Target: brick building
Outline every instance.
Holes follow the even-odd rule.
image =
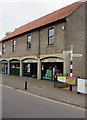
[[[54,67],[56,67],[57,74],[61,74],[65,75],[70,73],[70,53],[64,54],[63,51],[69,51],[71,50],[71,46],[73,46],[73,53],[76,54],[82,54],[82,57],[74,57],[73,60],[73,76],[78,77],[76,76],[80,76],[83,78],[87,78],[86,71],[85,72],[86,60],[87,58],[85,50],[86,50],[85,41],[86,43],[85,34],[85,12],[86,2],[77,2],[72,4],[54,12],[38,19],[18,28],[14,31],[2,39],[2,56],[1,60],[2,64],[2,73],[13,75],[35,77],[39,79],[43,78],[44,79],[48,79],[52,80]]]

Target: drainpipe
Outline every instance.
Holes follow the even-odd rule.
[[[40,29],[39,32],[39,47],[38,56],[40,59]]]

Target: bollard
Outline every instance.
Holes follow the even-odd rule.
[[[55,77],[53,77],[54,83],[54,89],[55,87]]]
[[[55,84],[55,78],[54,81],[54,89],[56,87]]]
[[[70,91],[72,91],[72,85],[70,83]]]
[[[80,94],[80,92],[77,92],[77,94]]]
[[[28,86],[27,81],[25,81],[25,89],[26,91]]]
[[[56,86],[57,76],[54,76],[54,89]]]

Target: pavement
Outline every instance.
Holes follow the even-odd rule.
[[[24,77],[20,77],[8,75],[1,75],[0,73],[0,75],[2,78],[2,84],[8,86],[15,88],[13,89],[18,89],[31,93],[41,96],[55,100],[59,101],[73,105],[74,105],[86,108],[86,103],[85,105],[86,97],[87,95],[83,94],[79,93],[81,94],[77,94],[76,87],[77,86],[73,86],[72,91],[69,91],[69,86],[64,88],[62,88],[54,87],[54,82],[45,80],[40,80],[32,78]],[[29,82],[28,83],[28,88],[29,89],[25,90],[25,81]],[[3,96],[3,92],[2,90],[2,94]]]

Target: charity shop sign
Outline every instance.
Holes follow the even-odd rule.
[[[72,84],[76,84],[76,78],[74,77],[66,77],[66,83]]]
[[[74,85],[75,83],[76,85],[76,78],[74,77],[60,76],[58,76],[57,79],[59,82],[62,82]]]
[[[66,76],[58,76],[57,79],[59,82],[63,82],[66,83]]]
[[[77,92],[78,92],[82,93],[87,94],[87,79],[79,79],[81,78],[77,79]]]

